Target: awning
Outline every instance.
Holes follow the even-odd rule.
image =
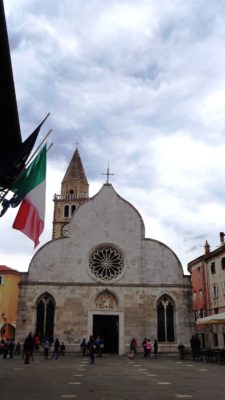
[[[225,312],[223,312],[221,313],[215,314],[205,317],[197,319],[196,324],[225,324]]]

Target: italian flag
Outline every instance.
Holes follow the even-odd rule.
[[[22,199],[23,199],[13,225],[13,228],[21,231],[31,239],[34,241],[34,248],[39,244],[39,237],[43,231],[44,227],[45,207],[46,177],[46,145],[45,145],[27,169],[22,172],[13,184],[10,190],[17,194]]]

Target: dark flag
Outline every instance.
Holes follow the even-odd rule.
[[[1,166],[5,164],[7,157],[12,155],[16,150],[18,146],[22,143],[19,120],[16,97],[13,76],[9,45],[6,22],[4,10],[3,0],[0,0],[0,144],[0,160]]]
[[[48,114],[31,135],[22,143],[6,158],[0,161],[0,187],[5,189],[9,189],[13,182],[24,168],[27,160],[33,148],[40,130],[43,124],[47,118],[49,114]]]

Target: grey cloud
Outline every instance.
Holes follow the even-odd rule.
[[[225,82],[223,53],[225,49],[224,41],[225,31],[223,20],[225,5],[223,1],[209,2],[205,7],[205,1],[134,1],[72,1],[12,0],[6,3],[16,90],[23,137],[25,139],[47,113],[52,113],[41,132],[40,139],[51,127],[53,131],[50,141],[54,141],[54,146],[48,154],[48,163],[57,161],[63,172],[78,141],[82,158],[90,184],[97,181],[104,182],[102,174],[107,168],[108,160],[113,173],[112,181],[117,190],[149,218],[153,218],[159,233],[165,232],[165,238],[174,251],[179,251],[184,264],[202,250],[201,246],[206,238],[216,245],[218,232],[225,223],[224,217],[216,213],[216,205],[220,211],[224,202],[223,177],[223,159],[219,160],[217,146],[223,144],[224,124],[213,100],[207,100],[220,89],[223,93]],[[174,160],[174,147],[177,139],[179,143],[177,150],[187,162],[184,167],[181,156]],[[193,157],[194,144],[199,147],[198,164]],[[189,149],[184,139],[188,138],[191,142]],[[215,215],[206,215],[209,207]],[[27,239],[22,238],[20,243],[27,243]],[[30,254],[29,245],[25,250]],[[170,136],[174,141],[166,141]]]

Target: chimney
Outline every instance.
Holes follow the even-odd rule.
[[[205,246],[204,245],[205,249],[205,254],[209,254],[210,252],[210,246],[207,241],[206,239]]]
[[[220,232],[220,242],[222,247],[225,243],[224,242],[224,236],[225,236],[224,232]]]

